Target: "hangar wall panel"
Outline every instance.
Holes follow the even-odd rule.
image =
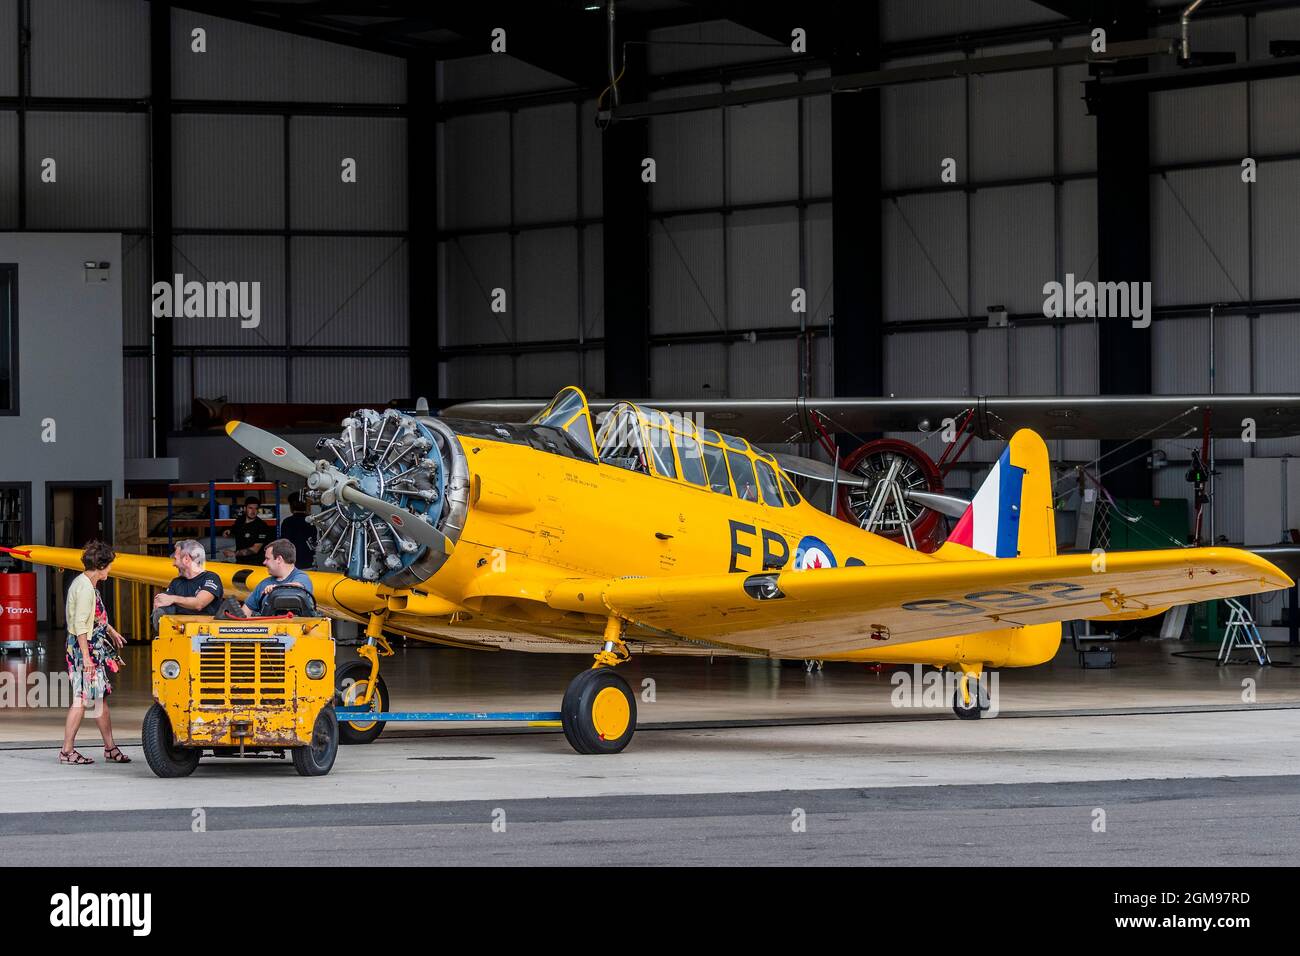
[[[1295,356],[1297,333],[1300,328],[1300,313],[1262,314],[1255,320],[1253,346],[1254,392],[1265,394],[1294,394],[1300,391],[1300,375]],[[1279,457],[1287,454],[1300,456],[1300,438],[1262,439],[1256,444],[1255,455],[1261,457]]]
[[[727,312],[725,298],[723,240],[724,217],[719,215],[672,217],[651,223],[651,332],[658,333],[727,329]]]
[[[176,236],[173,242],[173,266],[188,282],[259,282],[260,325],[243,329],[240,317],[177,317],[173,323],[174,341],[179,346],[259,346],[284,344],[285,333],[284,241],[276,237],[224,236]]]
[[[17,37],[17,4],[13,3],[0,4],[0,96],[16,96],[18,92],[17,78],[18,74],[17,55],[18,44]]]
[[[578,230],[582,259],[582,287],[583,299],[581,311],[582,319],[583,339],[604,337],[605,328],[603,258],[603,226],[593,225]]]
[[[1065,173],[1091,172],[1096,170],[1096,119],[1088,115],[1084,95],[1084,83],[1090,78],[1087,65],[1057,68],[1057,102],[1060,145],[1058,159],[1060,170]],[[1066,44],[1071,46],[1086,43],[1086,38],[1072,37],[1067,39]]]
[[[149,346],[152,326],[152,267],[150,242],[147,236],[123,236],[122,280],[123,298],[123,346]]]
[[[661,74],[790,55],[790,45],[727,20],[718,20],[694,24],[684,24],[647,31],[649,43],[646,66],[651,74]],[[817,42],[809,38],[810,44]]]
[[[502,233],[478,236],[464,236],[442,243],[443,280],[440,285],[445,304],[442,314],[443,326],[442,342],[447,345],[495,344],[512,341],[514,337],[513,314],[510,310],[514,291],[511,287],[510,238]],[[503,288],[506,293],[507,313],[492,312],[492,289]]]
[[[1300,208],[1300,161],[1275,163],[1260,163],[1257,170],[1258,180],[1254,185],[1240,187],[1249,190],[1253,201],[1253,291],[1257,300],[1300,297],[1300,225],[1295,214]]]
[[[124,411],[123,429],[124,441],[124,457],[129,458],[149,457],[151,453],[151,416],[152,394],[150,372],[151,358],[147,357],[127,357],[123,359]]]
[[[573,219],[578,215],[577,138],[575,109],[572,104],[564,103],[518,111],[513,118],[513,175],[514,219],[520,223]]]
[[[1040,313],[1043,307],[1043,286],[1055,277],[1055,234],[1054,193],[1052,185],[1032,185],[999,189],[981,189],[971,196],[971,241],[972,303],[974,314],[981,315],[990,306],[1003,304],[1011,313]]]
[[[796,325],[799,317],[791,310],[792,292],[799,284],[799,227],[796,209],[784,207],[733,213],[727,220],[727,300],[730,326],[743,329],[752,329]]]
[[[969,182],[970,174],[965,139],[966,114],[964,81],[959,78],[886,87],[881,92],[882,132],[882,179],[886,189],[939,185],[944,158],[955,159],[958,182]],[[889,68],[959,60],[961,56],[947,55],[892,60],[887,64]]]
[[[295,229],[404,230],[407,224],[407,150],[406,119],[342,117],[300,117],[290,120],[289,133],[291,176],[290,226]],[[350,158],[356,162],[356,182],[343,181],[343,161]]]
[[[1252,148],[1256,155],[1278,154],[1300,150],[1300,118],[1294,106],[1300,96],[1300,76],[1280,79],[1253,83],[1251,90],[1251,124]],[[1300,10],[1285,9],[1261,12],[1249,18],[1251,57],[1267,56],[1269,41],[1280,39],[1287,40],[1300,36]]]
[[[1249,275],[1247,227],[1246,187],[1235,168],[1218,168],[1175,171],[1151,177],[1153,294],[1158,305],[1246,300]]]
[[[18,129],[17,114],[13,112],[0,112],[0,228],[17,228],[19,216],[18,153]]]
[[[971,3],[967,0],[931,0],[925,3],[917,3],[913,0],[886,0],[881,5],[881,38],[887,42],[925,37],[949,35],[1004,26],[1049,22],[1061,18],[1042,5],[1028,0],[983,0],[979,3]]]
[[[273,116],[181,115],[173,117],[173,221],[178,228],[263,229],[284,227],[283,118]]]
[[[443,395],[467,399],[516,395],[513,361],[508,355],[483,355],[452,358],[444,364],[444,382]]]
[[[808,294],[807,309],[807,320],[810,325],[826,325],[833,311],[833,275],[832,208],[829,203],[809,205],[805,211],[804,224],[805,257],[807,261],[806,290]]]
[[[580,278],[577,244],[577,230],[571,227],[523,231],[515,238],[516,272],[517,284],[514,299],[514,307],[518,337],[522,341],[539,341],[578,338],[582,331],[578,301]]]
[[[654,346],[651,351],[651,383],[652,397],[690,398],[701,397],[728,397],[727,374],[728,370],[727,345],[719,343]]]
[[[736,204],[787,200],[799,194],[799,171],[798,100],[783,100],[744,107],[732,107],[724,110],[726,129],[726,159],[729,201]],[[796,81],[798,77],[791,73],[736,80],[729,89],[740,90]]]
[[[571,82],[505,53],[490,53],[490,41],[485,37],[484,55],[442,60],[438,61],[438,100],[447,102],[558,89],[572,86]]]
[[[1061,248],[1061,261],[1057,280],[1064,282],[1066,274],[1073,274],[1077,281],[1097,279],[1097,206],[1096,181],[1092,179],[1067,181],[1060,186],[1060,217],[1059,236]]]
[[[581,202],[580,215],[584,217],[600,217],[603,207],[603,156],[602,133],[594,124],[595,100],[590,100],[575,106],[577,127],[580,131],[582,142],[580,158],[581,164]]]
[[[149,4],[143,0],[39,0],[31,5],[31,93],[38,97],[80,97],[143,98],[150,93]],[[0,39],[8,35],[0,26]]]
[[[320,403],[356,403],[357,407],[378,407],[393,399],[407,397],[408,361],[406,357],[367,357],[361,360],[347,356],[300,356],[293,359],[293,385],[290,401]]]
[[[516,395],[543,398],[549,398],[566,386],[578,383],[582,364],[581,354],[574,352],[546,352],[523,353],[517,358],[516,373]]]
[[[831,107],[829,94],[801,98],[804,121],[803,132],[803,195],[808,198],[828,198],[832,193],[831,170]],[[810,70],[806,75],[807,79],[825,78],[830,75],[828,70]]]
[[[1029,70],[970,78],[970,119],[971,155],[966,177],[974,181],[1048,175],[1053,172],[1052,74],[1050,70]],[[1046,42],[980,49],[978,56],[993,56],[1051,50]]]
[[[811,394],[818,397],[828,397],[834,395],[833,340],[829,337],[818,337],[813,340],[813,347],[811,359],[811,370],[812,386],[810,390]]]
[[[651,209],[666,210],[714,207],[724,203],[724,126],[721,112],[716,109],[649,117],[649,154],[656,162],[656,180],[650,187]],[[651,92],[650,99],[674,98],[722,92],[719,84],[701,84]]]
[[[753,342],[737,342],[728,344],[728,398],[790,397],[797,394],[799,385],[798,342],[794,338]]]
[[[604,397],[604,349],[592,349],[583,353],[583,359],[582,370],[583,378],[581,386],[589,398]]]
[[[884,293],[886,321],[962,316],[968,311],[966,221],[965,195],[952,193],[903,196],[884,203]]]
[[[175,359],[174,385],[176,398],[175,421],[181,423],[192,414],[192,398],[215,398],[226,396],[230,401],[261,403],[285,402],[286,398],[285,360],[277,357],[251,356],[198,356],[191,359],[182,356]]]
[[[505,226],[510,223],[511,205],[510,124],[508,113],[492,113],[453,117],[439,126],[439,195],[438,210],[441,227],[449,229],[488,226]]]
[[[968,332],[946,330],[887,335],[885,339],[885,391],[892,396],[906,397],[939,394],[948,396],[971,395],[971,384],[969,376]]]
[[[78,229],[116,229],[146,226],[148,178],[147,117],[143,114],[32,112],[27,115],[26,154],[27,228]],[[43,161],[48,158],[54,159],[55,182],[42,182]]]
[[[1160,164],[1246,156],[1247,99],[1246,85],[1241,83],[1156,92],[1150,95],[1150,151],[1152,163]]]
[[[405,239],[397,237],[295,237],[290,241],[291,277],[292,342],[296,345],[325,346],[405,346],[408,341],[408,296],[409,248]]]
[[[205,99],[369,103],[399,103],[405,100],[405,64],[404,59],[174,8],[172,15],[173,73],[173,96],[178,99]],[[200,28],[206,31],[206,52],[193,52],[192,30]]]

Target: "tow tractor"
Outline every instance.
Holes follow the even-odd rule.
[[[311,596],[300,588],[280,588],[268,598],[272,616],[255,618],[178,615],[163,617],[152,651],[152,683],[155,702],[146,713],[141,734],[146,762],[158,777],[184,777],[193,773],[205,753],[218,757],[291,757],[295,769],[302,776],[325,776],[335,763],[340,731],[334,708],[334,642],[329,618],[317,616]]]

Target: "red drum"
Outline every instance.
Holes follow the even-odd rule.
[[[36,607],[37,595],[36,574],[29,573],[0,573],[0,649],[34,649],[37,645],[37,614]]]

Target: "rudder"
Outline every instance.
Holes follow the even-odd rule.
[[[1039,435],[1030,429],[1021,429],[1015,433],[941,549],[940,556],[953,557],[941,553],[950,545],[959,545],[994,558],[1035,557],[1054,556],[1056,552],[1055,529],[1050,463],[1045,443]]]

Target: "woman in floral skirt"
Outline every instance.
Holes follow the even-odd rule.
[[[89,705],[104,742],[105,760],[117,763],[131,762],[113,742],[111,723],[106,697],[112,691],[108,672],[118,670],[121,660],[116,651],[124,644],[124,639],[110,624],[97,586],[107,578],[115,554],[110,546],[100,541],[90,541],[83,550],[82,561],[85,571],[73,581],[68,593],[66,609],[67,628],[66,659],[72,683],[73,698],[66,721],[63,747],[59,755],[59,763],[81,765],[95,762],[74,750],[76,735]]]

